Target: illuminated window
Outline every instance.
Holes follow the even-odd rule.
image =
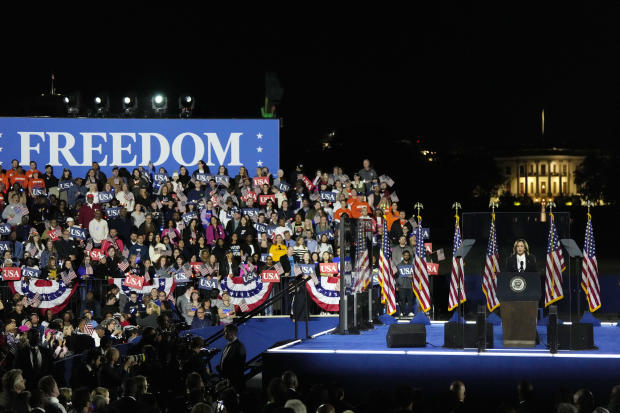
[[[546,184],[547,183],[543,182],[541,184],[541,193],[545,194],[546,192]]]

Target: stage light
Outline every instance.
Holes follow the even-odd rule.
[[[151,99],[151,107],[154,115],[161,116],[165,115],[167,111],[167,99],[164,95],[160,94],[155,94]]]
[[[80,108],[81,98],[79,92],[75,92],[75,93],[67,95],[63,98],[68,116],[80,116]]]
[[[123,98],[122,103],[123,112],[122,115],[126,117],[129,117],[136,116],[137,111],[138,107],[138,100],[136,96],[134,95],[128,95]]]
[[[109,97],[107,93],[101,93],[96,95],[94,99],[94,106],[93,115],[97,117],[105,117],[109,114],[110,102]]]
[[[178,99],[179,116],[182,118],[189,118],[192,116],[195,106],[196,100],[194,96],[188,95],[181,95]]]

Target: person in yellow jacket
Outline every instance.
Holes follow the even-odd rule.
[[[287,254],[287,248],[284,244],[283,239],[281,235],[277,235],[275,239],[275,243],[270,246],[269,250],[269,254],[272,258],[274,262],[279,262],[281,257]]]

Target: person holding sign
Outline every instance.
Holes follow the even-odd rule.
[[[409,316],[414,316],[415,309],[417,301],[414,296],[413,291],[412,279],[413,271],[411,256],[411,252],[406,248],[402,253],[402,260],[397,266],[399,270],[397,274],[398,277],[396,281],[396,290],[398,293],[400,312],[400,316],[406,314]]]
[[[230,302],[230,296],[227,292],[223,292],[222,295],[221,305],[218,308],[218,313],[220,320],[220,324],[223,325],[232,323],[233,319],[235,316],[235,309],[234,305]]]

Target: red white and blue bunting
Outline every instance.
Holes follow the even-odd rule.
[[[123,294],[128,295],[133,291],[137,292],[140,300],[143,295],[148,295],[154,287],[160,291],[165,291],[168,297],[170,297],[176,287],[176,284],[173,278],[159,278],[154,278],[151,285],[147,285],[145,284],[141,290],[133,288],[128,287],[123,284],[124,278],[117,278],[109,279],[107,283],[117,285],[123,293]]]
[[[239,307],[244,299],[250,311],[261,305],[261,304],[267,300],[272,289],[272,283],[263,283],[260,277],[251,277],[247,283],[243,281],[243,277],[235,277],[233,278],[223,277],[220,283],[220,293],[227,292],[231,298],[231,303],[237,307]]]
[[[316,285],[311,279],[306,283],[306,287],[310,296],[315,303],[324,310],[327,311],[334,312],[339,311],[340,293],[340,288],[339,277],[318,276]]]
[[[71,287],[67,286],[62,280],[58,281],[46,280],[33,280],[27,281],[23,278],[22,280],[9,282],[9,287],[13,293],[18,293],[25,296],[30,300],[38,293],[41,301],[37,308],[42,311],[50,310],[55,314],[61,311],[65,308],[78,286],[77,282]]]

